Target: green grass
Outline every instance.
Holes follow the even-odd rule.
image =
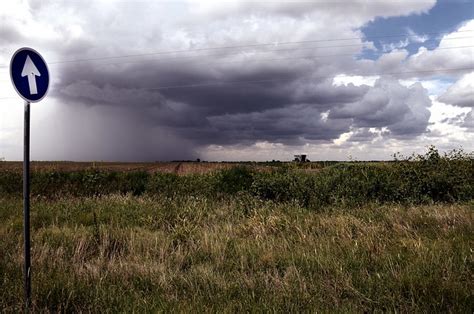
[[[241,191],[226,197],[210,197],[182,196],[174,198],[155,195],[138,196],[114,194],[98,197],[64,197],[53,199],[37,197],[32,200],[32,218],[33,307],[36,312],[148,312],[163,311],[208,312],[262,311],[291,312],[307,311],[340,312],[394,311],[399,312],[471,312],[474,307],[473,255],[474,239],[473,201],[462,204],[405,205],[368,203],[362,206],[327,206],[313,210],[296,201],[278,202],[263,199],[250,193]],[[0,307],[4,312],[19,312],[22,308],[22,205],[19,197],[2,196],[0,200],[0,276],[1,280]]]

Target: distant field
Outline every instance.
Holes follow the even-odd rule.
[[[439,312],[470,313],[474,307],[474,162],[472,155],[458,153],[442,156],[433,148],[427,154],[393,162],[309,163],[196,163],[188,162],[137,164],[115,163],[33,163],[32,184],[32,230],[33,302],[35,312],[283,312]],[[0,162],[0,308],[6,312],[20,312],[22,305],[22,201],[21,163]]]
[[[50,171],[75,171],[86,170],[109,171],[127,172],[136,171],[157,172],[183,174],[194,174],[205,173],[216,170],[228,168],[237,164],[233,163],[203,162],[166,162],[144,163],[103,162],[32,162],[30,167],[32,171],[41,171],[45,172]],[[0,162],[0,170],[22,171],[22,162]]]

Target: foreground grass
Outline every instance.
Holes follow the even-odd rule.
[[[192,197],[178,199],[111,195],[98,198],[65,198],[53,201],[34,199],[32,211],[32,226],[33,304],[36,311],[94,312],[167,311],[276,311],[281,312],[310,310],[350,312],[377,311],[423,312],[436,311],[469,312],[474,308],[473,253],[474,242],[473,215],[474,204],[403,207],[395,205],[369,205],[359,208],[325,208],[318,211],[310,211],[294,203],[278,203],[263,201],[245,194],[218,201]],[[21,200],[17,198],[0,198],[0,279],[0,308],[8,312],[22,311],[22,225]]]

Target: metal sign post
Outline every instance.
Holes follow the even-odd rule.
[[[30,230],[30,102],[37,102],[44,98],[48,90],[49,84],[49,72],[46,63],[39,53],[30,48],[21,48],[13,54],[10,64],[10,74],[11,80],[18,94],[25,100],[24,123],[24,150],[23,173],[23,193],[24,215],[24,280],[25,302],[25,311],[29,312],[32,303],[31,292],[31,279],[32,275],[31,268],[31,253]]]
[[[24,219],[24,279],[25,301],[25,305],[27,312],[30,307],[31,303],[31,267],[30,244],[30,172],[30,105],[30,101],[25,101],[24,124],[24,151],[23,174]]]

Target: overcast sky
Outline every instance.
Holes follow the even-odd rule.
[[[461,147],[468,151],[474,150],[474,2],[470,0],[389,0],[233,1],[219,0],[195,1],[32,0],[28,1],[1,1],[0,6],[0,156],[9,160],[22,160],[23,102],[15,93],[9,78],[10,58],[18,48],[26,46],[38,50],[48,62],[51,80],[49,93],[43,101],[32,104],[32,160],[91,160],[146,161],[200,158],[204,160],[290,160],[294,154],[307,153],[311,160],[388,159],[395,153],[423,152],[427,146],[433,144],[443,151]]]

